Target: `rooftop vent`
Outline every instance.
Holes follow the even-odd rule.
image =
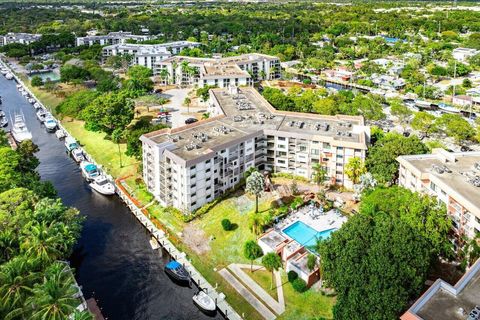
[[[476,307],[471,310],[467,319],[468,320],[480,320],[480,307],[478,304]]]
[[[436,165],[432,165],[431,170],[439,174],[443,174],[445,171],[443,167]]]
[[[473,176],[475,177],[468,178],[467,181],[471,184],[476,187],[480,187],[480,176]]]
[[[243,117],[238,115],[237,115],[233,117],[234,122],[239,122],[243,121]]]
[[[218,127],[215,127],[214,129],[215,131],[225,134],[227,134],[233,130],[231,129],[226,127],[222,125]]]
[[[329,124],[325,122],[321,123],[316,123],[314,126],[314,128],[318,131],[328,131],[329,129]]]
[[[476,162],[474,165],[474,167],[475,169],[480,171],[480,162]]]

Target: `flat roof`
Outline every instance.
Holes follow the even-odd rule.
[[[402,315],[400,319],[405,320],[463,320],[467,319],[470,312],[475,306],[480,305],[480,260],[479,258],[466,274],[453,286],[440,279],[439,279],[414,303],[406,313]]]
[[[265,234],[259,238],[259,242],[260,241],[264,243],[270,248],[274,251],[278,246],[279,245],[287,240],[287,238],[278,232],[274,230],[271,230],[271,231]]]
[[[402,156],[398,157],[398,161],[417,176],[423,179],[428,179],[434,183],[440,188],[475,215],[480,218],[480,187],[475,186],[472,182],[477,178],[480,184],[480,152],[462,152],[450,153],[442,149],[434,149],[434,154]]]
[[[239,76],[246,77],[250,78],[250,74],[246,71],[242,70],[239,66],[235,64],[222,65],[216,64],[208,63],[204,65],[203,72],[203,76],[206,80],[211,77],[213,78],[224,77]]]
[[[243,87],[241,88],[219,88],[211,89],[211,94],[223,111],[223,115],[174,129],[163,129],[159,131],[143,135],[143,140],[147,139],[157,144],[168,142],[175,144],[168,149],[186,162],[225,148],[232,144],[264,134],[272,134],[298,137],[323,142],[334,143],[360,149],[367,149],[366,136],[363,117],[357,116],[326,116],[301,113],[276,111],[253,87]],[[198,134],[204,134],[199,141]]]

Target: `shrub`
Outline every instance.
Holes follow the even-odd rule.
[[[289,271],[287,275],[288,279],[289,282],[291,283],[298,278],[298,274],[294,271],[292,270],[290,271]]]
[[[31,85],[34,87],[38,87],[43,85],[43,81],[40,76],[35,76],[33,77],[32,77],[31,81]]]
[[[221,222],[222,226],[225,231],[229,231],[232,230],[232,224],[230,220],[228,219],[223,219]]]
[[[293,280],[292,285],[293,289],[298,292],[304,292],[307,290],[307,286],[306,282],[302,279],[300,278],[296,278],[298,279]]]

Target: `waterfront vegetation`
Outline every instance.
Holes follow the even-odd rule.
[[[8,145],[5,132],[0,130],[0,278],[0,319],[19,319],[46,320],[67,319],[73,314],[80,319],[93,319],[89,312],[79,312],[75,310],[82,301],[75,297],[79,289],[75,285],[74,276],[67,263],[63,261],[69,257],[80,234],[83,219],[77,210],[64,206],[50,183],[40,181],[40,175],[35,171],[39,163],[34,154],[39,148],[30,141],[21,142],[17,150],[12,150]]]

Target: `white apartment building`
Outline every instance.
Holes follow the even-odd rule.
[[[196,47],[200,46],[201,43],[185,41],[175,41],[177,42],[172,42],[160,44],[119,44],[107,46],[103,48],[103,58],[105,59],[110,56],[123,55],[128,54],[133,56],[132,64],[137,65],[142,65],[151,69],[153,69],[156,63],[167,58],[180,53],[183,49]]]
[[[369,127],[365,126],[363,117],[338,115],[328,116],[277,111],[252,87],[230,87],[211,89],[208,111],[212,115],[210,119],[173,129],[164,129],[143,135],[140,139],[143,146],[143,177],[148,189],[162,205],[176,207],[186,212],[194,210],[211,201],[238,183],[247,169],[254,166],[261,170],[269,170],[273,172],[285,172],[309,178],[314,174],[312,166],[318,162],[326,169],[329,180],[334,183],[352,186],[344,171],[344,166],[352,156],[364,159],[370,137]]]
[[[203,87],[207,85],[221,87],[227,87],[231,85],[238,86],[245,86],[253,84],[252,77],[247,71],[243,70],[236,64],[221,64],[219,59],[209,58],[196,58],[180,56],[174,56],[156,63],[154,70],[154,75],[158,77],[159,82],[163,84],[177,84],[183,86],[194,86]]]
[[[453,223],[453,228],[457,235],[465,235],[470,238],[480,231],[480,152],[465,152],[451,153],[441,149],[434,149],[432,154],[400,156],[396,159],[400,163],[399,180],[400,185],[413,191],[424,193],[433,196],[446,205],[448,213],[452,219]]]
[[[268,79],[270,80],[280,78],[280,62],[277,57],[254,53],[244,55],[222,58],[196,58],[180,56],[173,57],[156,63],[154,70],[154,75],[159,76],[161,82],[165,84],[194,85],[200,87],[208,85],[220,87],[252,85],[255,82],[261,79]],[[184,68],[188,66],[192,68]],[[163,70],[167,70],[166,74]]]
[[[469,58],[479,53],[480,53],[480,51],[477,50],[472,48],[455,48],[452,52],[453,57],[458,61],[462,62],[466,62],[468,59]]]
[[[8,33],[5,35],[0,35],[0,46],[2,46],[13,43],[18,43],[27,45],[37,41],[41,39],[42,35],[40,34],[18,33]]]
[[[76,37],[76,46],[86,45],[91,46],[95,44],[103,45],[107,45],[124,44],[128,40],[145,41],[151,39],[151,37],[147,35],[135,35],[129,32],[118,31],[120,32],[111,32],[106,35],[88,35],[85,37]]]

